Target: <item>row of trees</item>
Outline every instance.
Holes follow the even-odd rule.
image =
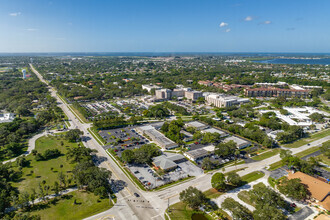
[[[162,153],[160,151],[155,145],[151,144],[148,144],[144,145],[138,149],[134,149],[132,150],[128,149],[123,151],[121,155],[121,159],[125,162],[130,163],[144,164],[145,163],[151,163],[153,157],[158,156]]]

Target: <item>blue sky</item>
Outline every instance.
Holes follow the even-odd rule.
[[[322,52],[326,53],[330,52],[330,12],[330,0],[316,0],[312,1],[300,0],[243,0],[237,1],[231,0],[109,0],[0,0],[0,52]]]

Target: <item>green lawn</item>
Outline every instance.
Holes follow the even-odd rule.
[[[208,190],[203,192],[208,199],[214,199],[224,194],[226,192],[220,192],[217,190],[213,188],[212,188]]]
[[[181,202],[178,202],[178,203],[171,205],[169,209],[167,212],[172,220],[191,220],[193,215],[198,213],[203,215],[206,219],[212,219],[212,218],[205,214],[204,214],[200,211],[195,211],[188,207],[185,203]]]
[[[272,186],[270,187],[275,188],[276,182],[277,181],[273,178],[272,177],[268,177],[268,183]]]
[[[296,148],[309,143],[330,135],[330,129],[327,129],[313,134],[309,137],[305,138],[303,138],[290,144],[287,144],[283,145],[284,147],[291,148]]]
[[[252,206],[255,206],[255,204],[251,202],[251,200],[249,192],[245,190],[246,191],[243,191],[239,192],[237,196],[238,196],[239,199],[248,204]]]
[[[280,151],[280,149],[278,148],[274,149],[273,149],[259,155],[252,157],[251,159],[259,161],[262,160],[266,159],[275,155],[279,153]]]
[[[242,181],[249,183],[254,181],[258,179],[263,177],[265,174],[262,172],[258,171],[254,171],[241,177],[242,179]]]
[[[312,147],[308,149],[303,151],[296,154],[294,155],[296,156],[300,158],[301,158],[317,151],[321,148],[317,146],[316,147]]]
[[[67,219],[73,220],[78,219],[82,219],[93,215],[109,209],[112,207],[109,203],[109,199],[100,199],[92,193],[75,191],[75,192],[70,193],[62,196],[61,200],[55,199],[51,200],[48,204],[41,203],[36,205],[30,213],[34,215],[40,215],[42,220],[48,220],[58,219],[56,220]],[[73,203],[76,199],[76,204]]]
[[[283,166],[282,161],[278,161],[274,163],[270,165],[269,164],[269,169],[268,170],[272,171],[282,167]]]
[[[70,164],[66,159],[67,145],[69,149],[71,147],[77,146],[77,143],[71,143],[67,141],[59,135],[54,136],[44,136],[36,140],[36,150],[41,154],[48,149],[53,149],[57,148],[61,151],[62,155],[56,158],[43,161],[36,161],[33,155],[31,154],[25,157],[30,162],[30,166],[22,168],[22,177],[17,181],[12,184],[16,187],[21,191],[28,191],[32,188],[37,188],[39,183],[45,180],[47,185],[52,186],[56,180],[58,182],[58,175],[61,171],[68,177],[72,176],[71,172],[75,164]],[[63,142],[63,146],[61,146],[61,142]],[[15,166],[14,169],[18,169]],[[33,172],[31,175],[31,170]],[[61,168],[61,164],[63,167]],[[15,163],[12,164],[16,165]],[[53,170],[50,169],[53,168]]]

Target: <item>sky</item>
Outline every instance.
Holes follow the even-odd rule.
[[[330,53],[330,0],[324,0],[225,0],[51,0],[0,0],[0,52],[155,52],[297,52]]]

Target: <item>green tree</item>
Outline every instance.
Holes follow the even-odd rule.
[[[201,191],[194,187],[190,186],[185,190],[181,191],[179,196],[180,200],[187,204],[187,205],[193,209],[197,209],[203,204],[206,202],[206,198],[204,194]]]
[[[287,177],[283,177],[285,178],[281,179],[280,183],[278,186],[280,192],[287,196],[297,200],[304,200],[306,199],[308,195],[308,191],[304,185],[302,184],[300,179],[298,178],[290,179],[290,181]]]
[[[237,186],[241,184],[242,180],[241,178],[238,174],[234,172],[230,172],[229,174],[228,172],[227,178],[227,182],[235,186]]]
[[[216,189],[217,190],[222,191],[226,189],[226,186],[225,177],[223,173],[216,173],[212,176],[211,183],[212,187]]]

